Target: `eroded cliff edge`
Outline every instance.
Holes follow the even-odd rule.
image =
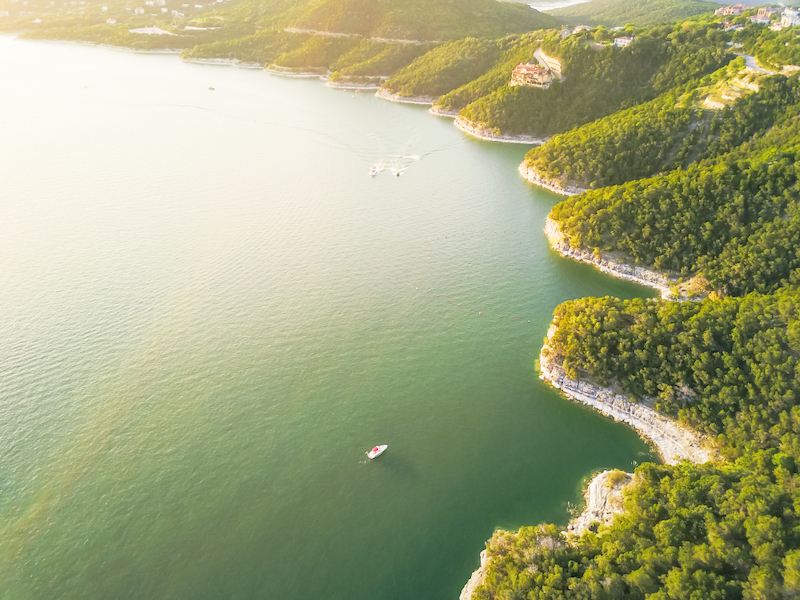
[[[562,391],[567,397],[587,405],[616,420],[627,423],[654,445],[665,464],[675,464],[681,460],[687,460],[699,464],[714,459],[714,454],[707,440],[698,433],[666,416],[658,412],[646,402],[633,402],[630,397],[585,381],[577,381],[569,378],[561,366],[559,358],[549,346],[549,342],[557,330],[556,325],[552,324],[548,332],[547,340],[540,353],[540,378]]]
[[[647,268],[629,265],[623,262],[616,262],[605,257],[583,249],[571,246],[568,239],[562,232],[559,223],[547,216],[544,232],[552,248],[564,256],[593,265],[602,271],[616,277],[634,282],[658,290],[663,299],[674,300],[687,300],[691,282],[684,284],[679,284],[677,276],[670,277],[666,275]],[[699,300],[704,295],[698,290],[693,297]]]
[[[587,191],[587,189],[578,187],[567,182],[548,179],[539,173],[539,171],[527,163],[527,161],[523,161],[518,168],[521,175],[527,180],[533,184],[558,194],[566,196],[576,195]]]

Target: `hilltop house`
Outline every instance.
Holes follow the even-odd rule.
[[[742,14],[747,10],[754,8],[756,8],[752,5],[737,4],[718,8],[720,9],[715,10],[715,15],[720,16],[738,16]]]
[[[530,62],[526,64],[521,63],[514,68],[509,86],[528,86],[533,87],[548,88],[552,82],[552,75],[548,70]]]
[[[626,47],[634,41],[634,37],[625,36],[621,36],[614,39],[613,44],[614,46],[622,48]]]
[[[800,11],[795,9],[790,8],[786,8],[783,12],[781,17],[780,24],[784,27],[790,27],[800,25]]]

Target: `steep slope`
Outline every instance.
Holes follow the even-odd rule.
[[[718,3],[699,0],[591,0],[587,2],[548,11],[552,15],[569,23],[593,25],[618,26],[629,24],[644,26],[678,21],[699,14],[711,12],[720,7]]]

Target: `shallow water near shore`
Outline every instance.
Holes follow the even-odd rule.
[[[515,528],[544,521],[567,522],[567,503],[580,501],[582,478],[603,468],[628,468],[653,456],[634,431],[570,402],[538,380],[535,363],[556,304],[585,295],[649,296],[655,293],[562,258],[549,248],[541,229],[557,195],[531,187],[516,171],[527,147],[472,140],[426,110],[326,88],[322,82],[276,78],[254,70],[183,63],[174,56],[137,54],[79,45],[24,42],[0,36],[2,206],[0,274],[0,598],[76,598],[456,599],[494,527]],[[379,442],[390,446],[381,458],[369,462],[363,452]],[[375,163],[402,169],[402,175],[367,175]]]

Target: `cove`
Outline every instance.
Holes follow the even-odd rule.
[[[653,292],[564,259],[550,249],[542,231],[546,215],[560,197],[527,184],[516,172],[527,147],[476,141],[420,108],[383,102],[369,95],[329,90],[321,82],[273,78],[260,71],[182,63],[176,56],[131,53],[78,45],[24,42],[0,36],[5,109],[0,115],[0,164],[4,165],[0,303],[0,595],[5,598],[106,598],[455,599],[478,562],[478,554],[494,529],[568,520],[567,502],[578,503],[583,479],[599,469],[623,468],[655,457],[633,431],[566,400],[538,379],[535,361],[556,304],[586,295],[653,296]],[[384,456],[368,462],[363,452],[379,442],[390,445]],[[405,170],[369,178],[369,167],[381,163]]]

